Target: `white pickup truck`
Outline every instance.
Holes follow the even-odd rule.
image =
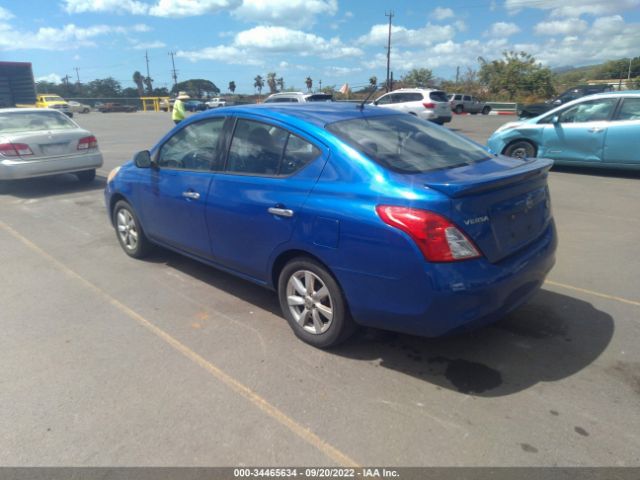
[[[207,108],[209,109],[222,107],[226,106],[226,100],[219,98],[212,98],[212,99],[206,102]]]

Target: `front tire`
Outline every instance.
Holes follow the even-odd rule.
[[[144,233],[133,209],[126,201],[120,200],[115,205],[113,211],[113,222],[118,240],[125,253],[134,258],[142,258],[148,254],[152,247],[152,245],[147,238]]]
[[[528,141],[524,140],[518,140],[508,145],[503,152],[504,155],[517,158],[532,158],[536,156],[536,149],[535,145]]]
[[[491,107],[487,106],[485,106],[482,110],[482,114],[484,115],[488,115],[491,110]]]
[[[328,348],[336,345],[347,339],[355,331],[355,325],[348,311],[343,293],[337,282],[324,266],[309,258],[301,257],[289,261],[280,273],[278,284],[278,294],[282,311],[289,324],[296,336],[305,342],[318,348]]]

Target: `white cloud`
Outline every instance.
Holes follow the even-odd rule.
[[[208,14],[216,13],[223,10],[233,9],[240,5],[240,0],[200,0],[196,1],[192,0],[160,0],[157,4],[149,8],[149,14],[154,16],[165,17],[183,17],[198,16]]]
[[[466,23],[462,20],[457,20],[454,22],[454,26],[461,32],[463,32],[467,30],[467,26]]]
[[[79,27],[74,24],[68,24],[60,28],[43,27],[34,32],[22,31],[15,30],[10,24],[0,23],[0,50],[19,50],[28,49],[51,50],[76,50],[83,47],[96,47],[95,38],[115,34],[127,34],[131,32],[142,32],[150,30],[148,26],[140,24],[129,27],[120,26],[98,25],[83,27]]]
[[[165,43],[161,41],[141,42],[134,41],[132,44],[132,48],[138,50],[142,50],[162,48],[166,47]]]
[[[514,14],[525,8],[531,8],[545,10],[550,10],[551,17],[572,17],[576,18],[584,14],[595,15],[593,16],[619,13],[626,10],[634,10],[640,7],[640,0],[544,0],[505,0],[505,7],[509,13]]]
[[[146,14],[150,5],[136,0],[64,0],[65,10],[69,13],[106,12],[137,14]]]
[[[43,76],[38,77],[34,80],[37,82],[48,82],[58,84],[62,82],[62,77],[59,75],[55,73],[50,73],[50,74]]]
[[[443,20],[445,19],[454,17],[454,13],[452,9],[448,8],[437,7],[434,11],[433,11],[431,16],[437,20]]]
[[[359,67],[350,67],[330,66],[325,69],[324,74],[327,77],[343,77],[355,73],[361,72],[363,68]]]
[[[318,55],[325,59],[332,58],[337,58],[362,55],[363,53],[359,48],[346,46],[336,37],[328,40],[317,35],[283,27],[275,27],[259,26],[238,33],[233,41],[235,47],[258,51],[279,53],[288,52],[295,53],[302,56]]]
[[[338,10],[337,0],[292,0],[268,2],[263,0],[243,0],[242,5],[232,12],[233,16],[240,20],[255,23],[273,26],[284,26],[294,28],[300,28],[312,25],[315,21],[315,17],[321,15],[335,15]]]
[[[484,34],[488,36],[500,38],[501,37],[508,37],[520,31],[520,28],[516,24],[507,22],[495,22],[491,27],[489,31]]]
[[[10,11],[0,6],[0,21],[5,21],[11,19],[15,17]]]
[[[588,28],[587,22],[581,19],[564,19],[562,20],[549,20],[538,23],[534,28],[535,33],[539,35],[556,36],[560,36],[571,35],[583,32]]]
[[[229,64],[246,65],[261,65],[265,62],[259,57],[250,55],[246,50],[239,49],[233,46],[218,46],[214,47],[207,47],[197,51],[178,51],[176,54],[177,57],[185,58],[193,62],[205,60],[210,60],[222,62]]]
[[[222,10],[237,8],[241,4],[241,0],[158,0],[156,4],[135,0],[64,0],[64,9],[71,14],[93,12],[159,16],[160,17],[188,17],[216,13]]]
[[[435,25],[428,23],[425,27],[417,29],[411,29],[401,26],[392,26],[392,40],[393,44],[405,46],[428,46],[440,41],[445,41],[451,39],[455,36],[456,30],[453,25]],[[388,24],[378,24],[372,26],[369,33],[358,38],[357,43],[364,46],[386,46],[388,37]]]

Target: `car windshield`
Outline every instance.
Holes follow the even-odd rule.
[[[441,91],[433,91],[435,92],[430,92],[429,97],[431,100],[439,102],[446,102],[449,100],[448,99],[445,92]]]
[[[31,112],[4,112],[0,113],[0,133],[11,132],[50,130],[60,130],[77,128],[77,126],[64,115],[54,111]]]
[[[327,130],[390,170],[406,173],[422,173],[437,169],[468,165],[488,158],[489,154],[483,148],[464,138],[447,130],[432,126],[427,122],[408,115],[390,115],[392,116],[369,117],[340,121],[327,125]]]

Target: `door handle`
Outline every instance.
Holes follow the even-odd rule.
[[[290,218],[288,217],[292,217],[294,213],[293,210],[283,208],[273,207],[268,208],[268,212],[274,215]]]
[[[594,133],[598,133],[604,130],[604,127],[593,127],[589,129],[588,130],[588,131]]]
[[[198,192],[190,191],[186,191],[182,193],[182,196],[189,199],[197,200],[200,198],[200,194]]]

